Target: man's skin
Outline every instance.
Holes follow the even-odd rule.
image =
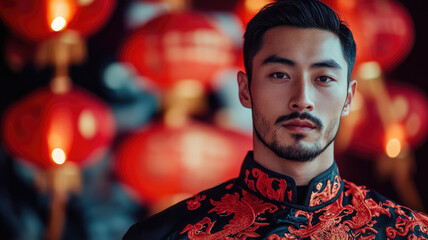
[[[312,28],[300,28],[289,26],[279,26],[268,30],[264,35],[261,48],[254,57],[252,63],[252,78],[250,82],[246,74],[242,72],[238,72],[239,97],[243,106],[252,109],[254,129],[253,130],[254,160],[266,168],[293,178],[298,186],[307,185],[309,181],[329,168],[334,160],[334,146],[333,142],[339,127],[341,117],[349,114],[357,84],[355,80],[347,82],[348,66],[343,54],[342,47],[339,39],[335,34],[328,31]],[[309,119],[302,119],[294,118],[286,120],[279,118],[296,112],[301,113],[308,113],[315,118]]]

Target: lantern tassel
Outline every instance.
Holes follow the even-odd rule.
[[[59,165],[50,169],[46,172],[41,172],[36,176],[35,183],[37,189],[42,192],[49,193],[51,197],[50,208],[50,213],[48,225],[45,238],[47,240],[59,240],[62,238],[62,234],[65,224],[67,203],[71,194],[76,194],[80,193],[82,187],[81,174],[80,169],[75,162],[68,161],[61,165]]]

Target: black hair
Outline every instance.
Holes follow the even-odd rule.
[[[256,16],[251,19],[248,24],[244,36],[244,63],[247,74],[250,81],[252,76],[252,62],[254,57],[260,49],[262,45],[263,37],[266,31],[277,26],[292,26],[304,28],[315,28],[330,31],[339,37],[341,44],[344,57],[348,65],[348,85],[350,80],[356,56],[356,45],[352,33],[345,22],[341,20],[339,15],[335,11],[325,4],[317,0],[280,0],[267,5],[258,12]]]

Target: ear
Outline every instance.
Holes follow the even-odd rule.
[[[357,82],[356,80],[352,80],[349,84],[348,90],[347,97],[344,107],[344,108],[342,112],[342,116],[347,116],[350,112],[352,105],[354,97],[357,87]]]
[[[247,108],[251,108],[252,107],[251,96],[249,88],[248,76],[243,72],[241,71],[239,71],[237,77],[238,84],[239,88],[239,98],[242,105]]]

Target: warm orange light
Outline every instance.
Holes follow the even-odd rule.
[[[50,111],[54,112],[54,117],[50,119],[50,120],[47,124],[48,128],[47,129],[47,143],[49,151],[59,149],[64,152],[64,156],[70,153],[73,142],[74,134],[73,114],[70,109],[63,107],[58,107],[60,108],[50,109]]]
[[[400,154],[402,147],[400,140],[396,139],[398,138],[393,138],[388,141],[386,147],[386,152],[388,156],[388,157],[393,158],[397,157]]]
[[[93,0],[79,0],[77,1],[80,6],[86,6],[91,4],[95,1]]]
[[[68,0],[49,0],[47,4],[47,20],[52,30],[57,32],[58,31],[64,30],[67,26],[67,25],[72,19],[76,12],[76,4],[74,1]]]
[[[406,133],[405,130],[401,124],[397,123],[395,123],[386,128],[385,138],[386,142],[390,141],[392,139],[396,139],[401,142],[405,142],[406,137]]]
[[[246,0],[245,3],[245,8],[249,11],[255,13],[257,12],[263,7],[271,1],[267,0],[261,0],[263,1],[257,0]]]
[[[97,122],[93,113],[89,110],[85,109],[80,114],[78,120],[78,129],[80,133],[84,138],[89,139],[93,138],[96,135],[97,131]]]
[[[52,152],[51,157],[52,155],[52,160],[56,163],[60,165],[64,163],[65,163],[66,159],[66,157],[65,153],[62,149],[58,148],[55,148]]]
[[[364,99],[362,95],[357,91],[356,90],[354,97],[353,103],[351,108],[352,109],[350,110],[355,112],[361,109],[364,105]]]
[[[360,78],[366,80],[370,80],[378,78],[382,75],[382,71],[381,67],[379,63],[375,61],[369,61],[371,62],[367,62],[361,63],[358,69],[358,74]]]
[[[338,2],[337,0],[338,7],[339,5],[339,9],[343,9],[350,10],[355,9],[355,7],[357,3],[357,1],[355,0],[339,0]]]
[[[51,26],[52,30],[56,32],[60,31],[65,28],[67,24],[66,20],[62,17],[57,17],[52,21]]]

